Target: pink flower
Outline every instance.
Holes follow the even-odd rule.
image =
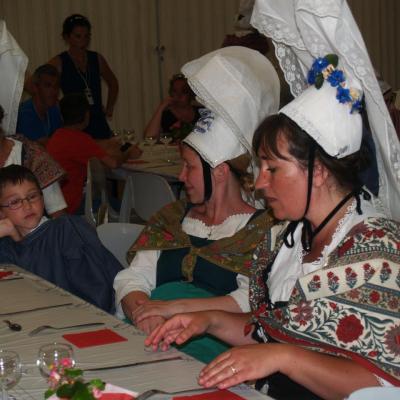
[[[93,388],[92,395],[93,393],[93,395],[96,399],[100,399],[102,395],[102,391],[101,390],[97,388]]]
[[[63,358],[60,362],[61,366],[67,368],[73,367],[73,363],[71,359],[72,358]]]

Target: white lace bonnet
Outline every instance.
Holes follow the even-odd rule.
[[[278,75],[269,60],[258,52],[245,47],[234,46],[223,48],[207,54],[184,65],[182,71],[200,103],[207,108],[201,111],[201,115],[193,130],[184,140],[199,153],[204,160],[213,168],[225,161],[233,159],[247,152],[252,155],[252,140],[255,129],[265,117],[278,111],[280,87]]]
[[[330,148],[333,156],[341,148],[348,147],[343,154],[358,150],[361,134],[357,118],[348,121],[354,114],[350,115],[347,106],[338,103],[334,90],[326,82],[319,91],[320,104],[316,104],[313,92],[319,92],[313,87],[306,90],[306,80],[307,74],[315,58],[333,53],[338,55],[342,68],[350,81],[349,87],[360,85],[364,93],[368,117],[377,153],[377,160],[380,179],[379,199],[385,213],[395,219],[400,219],[400,146],[389,114],[385,104],[365,45],[356,23],[345,0],[287,0],[283,1],[267,0],[256,0],[251,22],[259,31],[272,39],[277,57],[293,95],[296,97],[304,92],[303,99],[295,99],[292,103],[281,110],[293,119],[318,141],[327,152]],[[346,111],[337,113],[339,105]],[[328,101],[328,90],[334,96]]]
[[[3,130],[7,135],[11,135],[15,133],[18,111],[19,103],[23,89],[25,71],[28,63],[28,59],[15,40],[12,35],[8,32],[5,21],[0,20],[0,104],[4,110],[5,114],[2,125]]]

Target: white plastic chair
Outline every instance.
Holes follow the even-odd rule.
[[[143,229],[143,225],[115,222],[117,223],[107,223],[97,226],[97,233],[102,243],[118,260],[125,269],[128,265],[126,258],[127,252],[132,244],[133,244]]]
[[[143,222],[148,221],[150,217],[164,206],[177,200],[168,182],[162,177],[158,175],[149,173],[134,173],[127,178],[125,188],[123,194],[120,213],[120,222],[137,222],[137,220],[132,220],[132,209]]]
[[[119,213],[113,209],[109,201],[107,189],[107,181],[105,168],[101,162],[97,158],[93,158],[88,161],[87,170],[87,176],[85,192],[85,217],[88,222],[95,226],[99,225],[105,222],[117,222],[119,219]],[[100,199],[100,204],[97,212],[95,213],[93,209],[93,203],[94,199]]]
[[[346,399],[351,400],[375,400],[379,399],[386,400],[400,400],[400,387],[368,387],[370,388],[365,388],[355,391]]]

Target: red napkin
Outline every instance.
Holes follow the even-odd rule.
[[[131,395],[123,393],[103,393],[100,398],[100,400],[133,400],[136,398]]]
[[[84,332],[73,334],[68,334],[62,335],[65,339],[79,348],[83,348],[102,345],[121,342],[129,340],[121,336],[115,332],[109,329],[95,330],[97,331]]]
[[[129,159],[125,161],[127,162],[125,163],[134,164],[142,164],[150,162],[145,160],[139,159]]]
[[[14,276],[14,271],[0,271],[0,280],[2,279],[6,279],[12,276],[13,274]]]
[[[173,397],[173,400],[243,400],[243,397],[240,396],[234,393],[227,390],[219,390],[217,391],[185,396]]]

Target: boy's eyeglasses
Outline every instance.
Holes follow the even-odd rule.
[[[15,210],[21,208],[23,204],[24,200],[25,200],[29,203],[33,203],[37,201],[42,197],[42,193],[38,191],[37,192],[33,192],[28,195],[24,198],[19,198],[10,200],[7,204],[0,205],[0,207],[7,207],[11,209],[11,210]]]

